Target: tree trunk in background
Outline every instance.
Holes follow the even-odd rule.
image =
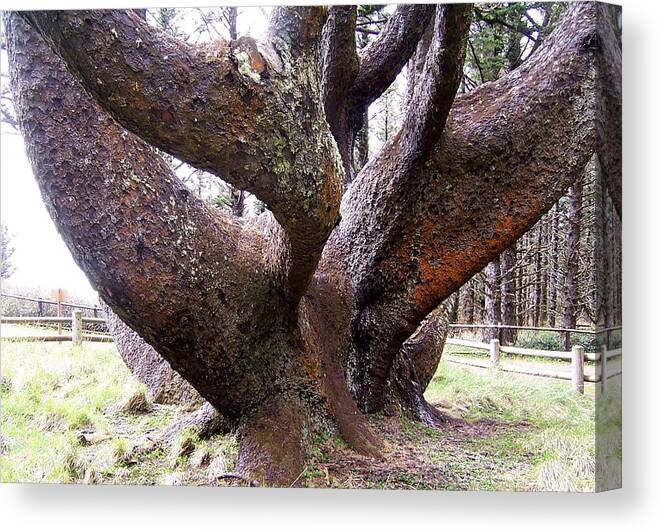
[[[504,325],[517,325],[516,314],[516,303],[515,299],[516,283],[515,279],[516,271],[516,244],[504,251],[501,257],[501,283],[500,287],[501,297],[501,323]],[[513,345],[516,340],[516,329],[502,329],[500,338],[504,345]]]
[[[582,182],[582,175],[571,187],[569,191],[569,205],[567,217],[567,232],[565,248],[565,274],[562,295],[563,306],[562,323],[562,328],[575,328],[578,308],[578,284],[579,250],[581,230]]]
[[[367,163],[369,158],[369,118],[367,112],[364,115],[362,122],[363,126],[358,132],[356,138],[355,173],[359,172]]]
[[[540,279],[539,294],[540,298],[539,307],[539,323],[541,327],[547,323],[548,315],[548,274],[549,276],[548,261],[549,217],[547,212],[540,221],[540,232],[541,238],[539,242],[540,262]]]
[[[615,302],[613,295],[616,291],[614,285],[615,277],[615,258],[616,250],[614,234],[614,215],[607,188],[600,182],[599,226],[600,232],[599,246],[595,248],[599,250],[598,263],[598,289],[600,308],[598,323],[606,328],[615,326],[614,313]]]
[[[245,201],[245,195],[244,191],[231,187],[230,191],[231,199],[231,203],[230,207],[233,214],[238,217],[242,217],[244,215]]]
[[[472,279],[465,284],[460,288],[459,322],[466,324],[470,324],[474,323],[474,318],[475,298],[474,287],[475,281]]]
[[[483,324],[485,319],[485,291],[484,272],[482,272],[474,278],[474,312],[473,310],[474,323]]]
[[[490,325],[497,325],[501,322],[500,311],[500,259],[498,258],[491,261],[488,265],[485,271],[485,324]],[[498,328],[490,328],[484,330],[484,334],[483,338],[486,343],[493,339],[498,338]]]
[[[542,291],[541,283],[542,271],[542,225],[538,222],[535,232],[533,243],[535,250],[533,257],[534,262],[533,271],[531,292],[532,296],[532,323],[534,327],[538,327],[540,323],[540,319],[542,299],[541,297]]]
[[[559,249],[558,242],[558,207],[556,202],[551,212],[550,245],[549,243],[550,262],[548,292],[548,318],[550,327],[555,327],[556,323],[557,307],[557,291],[558,269],[558,253]]]

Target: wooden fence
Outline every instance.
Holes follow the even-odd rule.
[[[104,318],[82,316],[82,311],[77,309],[72,312],[71,317],[46,317],[42,316],[32,317],[1,317],[0,322],[3,324],[26,325],[37,324],[54,324],[58,325],[58,330],[57,334],[51,334],[2,336],[2,340],[17,341],[71,341],[75,345],[81,345],[83,341],[102,342],[113,342],[112,336],[108,334],[92,333],[84,331],[84,324],[105,324],[106,322]],[[68,325],[72,334],[62,334],[61,325]]]
[[[521,326],[496,324],[492,325],[482,324],[466,324],[454,323],[448,325],[451,330],[471,329],[496,331],[495,335],[504,346],[504,331],[508,330],[521,331],[528,331],[551,332],[558,334],[564,341],[564,347],[565,351],[570,351],[572,346],[571,335],[574,334],[590,335],[605,334],[606,346],[610,349],[612,332],[621,330],[621,326],[612,327],[596,330],[584,328],[566,328],[544,327]]]
[[[542,328],[519,326],[450,324],[450,329],[496,329],[500,332],[504,329],[511,329],[558,332],[564,335],[574,333],[595,335],[604,334],[605,340],[598,352],[586,352],[583,346],[575,345],[566,351],[545,350],[501,345],[500,339],[492,339],[489,343],[455,338],[447,338],[446,345],[454,345],[482,351],[489,356],[489,361],[484,361],[451,355],[445,355],[444,359],[449,362],[487,368],[495,368],[505,371],[543,377],[570,380],[574,389],[581,394],[584,390],[584,382],[600,383],[602,394],[606,387],[608,378],[622,373],[621,365],[609,369],[608,364],[610,359],[622,356],[622,348],[610,349],[611,332],[622,328],[618,327],[596,330],[547,328]],[[509,355],[560,360],[570,362],[566,372],[540,367],[529,367],[501,363],[501,355]],[[595,362],[594,373],[585,371],[584,361]]]
[[[55,305],[58,311],[58,316],[61,316],[63,308],[77,309],[81,309],[93,311],[95,318],[98,317],[101,310],[99,306],[93,306],[77,304],[64,301],[63,294],[66,292],[60,288],[53,292],[57,294],[56,300],[50,300],[42,298],[37,298],[12,294],[1,293],[0,296],[3,297],[26,301],[37,302],[37,316],[43,316],[44,309],[44,305]]]

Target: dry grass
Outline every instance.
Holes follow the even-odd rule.
[[[150,412],[153,408],[153,403],[145,387],[141,385],[137,386],[134,385],[129,387],[128,391],[123,398],[119,408],[122,413],[130,415],[138,415]]]

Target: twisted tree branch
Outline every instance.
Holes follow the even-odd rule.
[[[456,99],[444,130],[423,164],[406,166],[399,151],[386,146],[377,166],[374,158],[353,183],[343,202],[342,214],[347,223],[339,226],[352,246],[346,260],[361,309],[353,327],[358,349],[356,367],[372,376],[356,380],[374,383],[364,396],[368,409],[372,398],[382,397],[380,386],[384,383],[400,345],[438,304],[523,234],[566,190],[584,168],[596,147],[604,107],[602,103],[610,90],[596,83],[596,68],[618,58],[611,55],[615,32],[601,23],[608,15],[606,7],[589,2],[572,4],[562,22],[531,61],[496,82],[486,84]]]
[[[342,176],[342,168],[323,114],[316,68],[316,51],[326,13],[324,8],[283,8],[275,10],[271,22],[271,42],[260,46],[252,39],[243,37],[229,43],[218,41],[203,47],[192,47],[148,26],[134,12],[114,11],[57,11],[27,12],[20,14],[36,26],[96,100],[125,127],[154,145],[198,168],[213,172],[238,188],[249,191],[268,204],[284,231],[273,230],[275,263],[284,268],[284,286],[289,301],[297,303],[308,285],[328,235],[337,222]]]
[[[356,116],[361,116],[365,109],[382,94],[392,83],[415,51],[418,43],[424,32],[428,21],[433,15],[436,8],[434,4],[414,4],[412,5],[399,5],[375,40],[363,50],[360,59],[360,68],[349,95],[350,105],[355,111]]]
[[[231,344],[214,359],[215,371],[224,372],[224,381],[212,384],[199,371],[186,362],[194,351],[216,345],[222,337],[241,336],[240,331],[247,323],[256,328],[269,325],[263,314],[270,311],[268,303],[260,310],[255,301],[276,301],[278,296],[273,290],[273,278],[266,260],[267,245],[260,229],[224,215],[193,196],[149,146],[114,122],[80,87],[57,56],[50,51],[40,36],[15,12],[5,17],[14,96],[18,118],[33,169],[49,212],[79,266],[112,309],[206,397],[231,413],[236,402],[229,397],[231,388],[242,379],[241,372],[232,373],[228,352]],[[237,283],[237,279],[247,279],[251,282]]]

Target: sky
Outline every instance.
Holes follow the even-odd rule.
[[[69,251],[56,229],[46,209],[26,155],[22,137],[3,123],[0,138],[0,216],[7,227],[15,251],[12,258],[15,272],[5,283],[8,290],[12,285],[31,286],[40,286],[46,288],[67,288],[70,292],[85,295],[94,295],[95,293],[84,274],[75,263]]]

